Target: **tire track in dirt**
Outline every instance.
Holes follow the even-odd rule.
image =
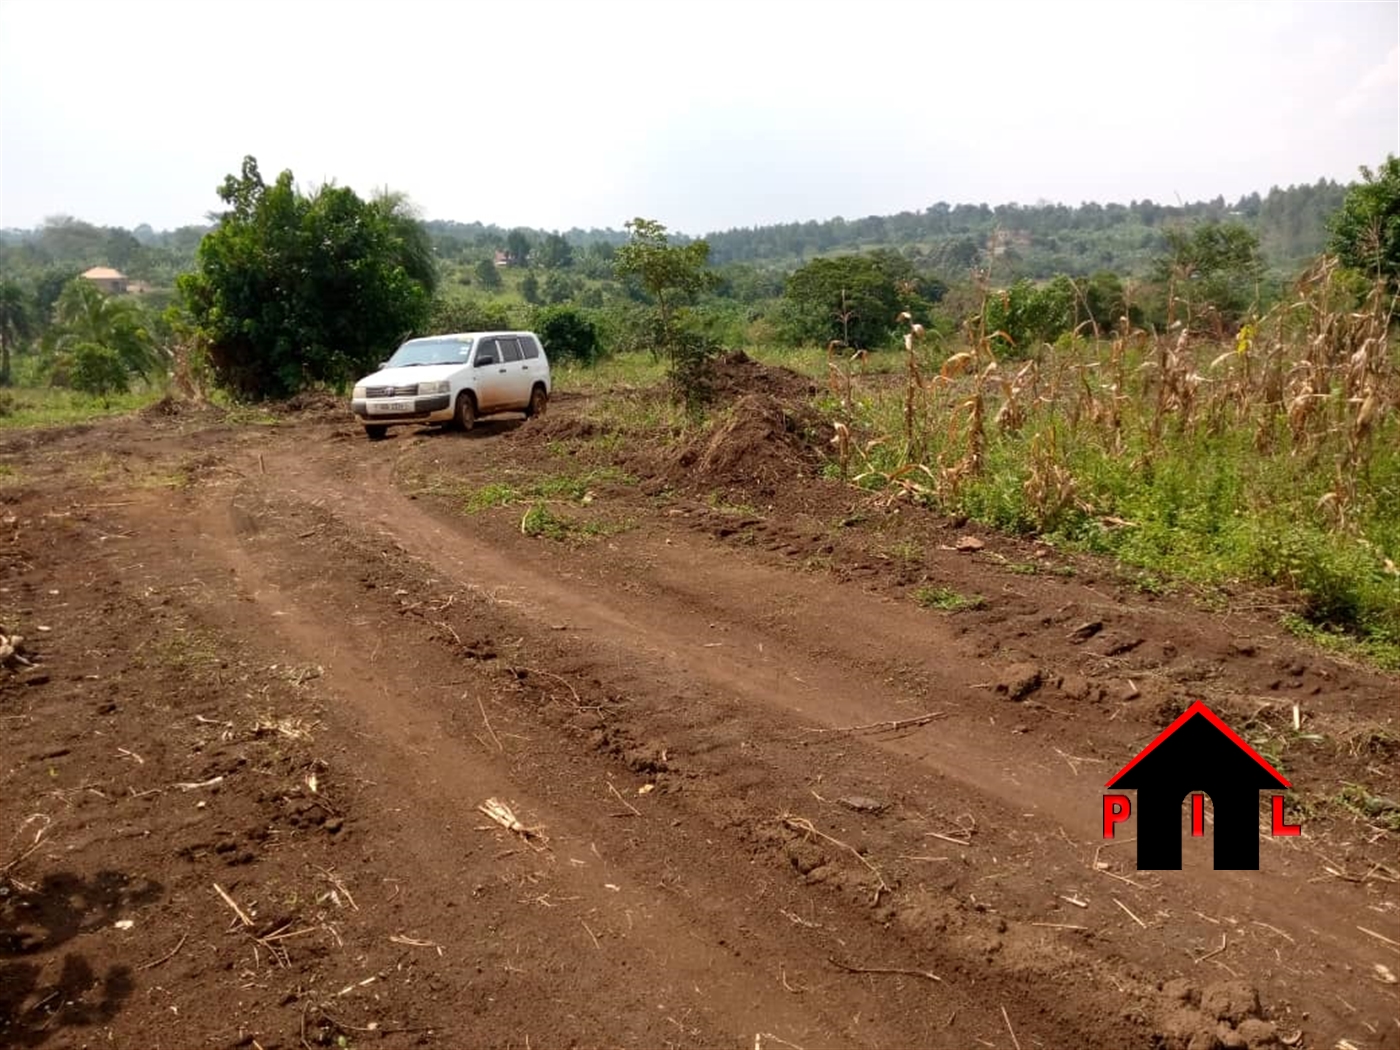
[[[743,802],[721,798],[717,813],[682,804],[676,823],[702,828],[704,846],[683,834],[648,850],[597,823],[597,814],[580,811],[575,792],[537,768],[521,809],[552,827],[585,828],[605,856],[625,856],[622,867],[638,886],[652,877],[664,884],[668,865],[690,863],[685,906],[678,912],[650,902],[665,937],[636,933],[656,968],[649,980],[664,974],[671,989],[703,986],[694,1006],[714,1030],[780,1032],[800,1045],[903,1045],[912,1037],[925,1045],[997,1034],[1000,1014],[988,1009],[987,993],[997,985],[1023,1036],[1060,1044],[1084,1041],[1083,1019],[1038,996],[1024,975],[997,979],[996,971],[958,949],[930,955],[923,938],[891,937],[859,914],[869,907],[863,888],[855,911],[841,898],[815,907],[800,883],[784,885],[785,847],[802,853],[804,837],[785,828],[748,829],[727,844],[722,840],[727,819],[754,823]],[[219,554],[251,598],[231,628],[235,633],[270,632],[300,655],[327,662],[326,684],[351,705],[360,729],[392,755],[375,761],[376,774],[401,782],[416,769],[436,769],[431,780],[398,785],[411,794],[402,840],[422,872],[433,872],[434,833],[448,825],[460,828],[462,810],[489,792],[500,793],[502,771],[482,766],[481,754],[470,747],[460,721],[441,716],[454,702],[449,690],[416,685],[435,680],[443,662],[429,658],[415,661],[411,696],[398,693],[380,669],[384,658],[372,659],[375,633],[354,630],[360,610],[348,603],[345,587],[313,578],[327,563],[297,569],[306,549],[292,542],[296,507],[263,505],[245,492],[230,507],[216,502],[192,521],[184,519],[171,538],[180,547]],[[949,983],[926,991],[918,978],[896,977],[897,987],[835,973],[829,963],[832,939],[855,960],[875,965],[913,950],[922,957],[913,969],[950,967]],[[584,900],[578,907],[617,907],[617,899],[565,871],[558,894]],[[755,876],[734,877],[757,863],[758,898],[778,896],[760,909],[739,887]],[[288,494],[281,461],[268,458],[267,469],[281,499]],[[772,782],[772,773],[763,769],[751,783],[757,796]],[[793,995],[787,975],[821,997]],[[579,980],[608,982],[587,963]],[[733,784],[693,794],[710,802]],[[972,997],[956,975],[984,987]],[[316,512],[323,499],[313,496],[302,508]],[[1101,1030],[1106,1018],[1095,1011],[1093,1030]],[[352,553],[339,543],[323,552]],[[520,626],[519,614],[511,611],[510,626]],[[571,860],[585,848],[576,840]]]
[[[793,1040],[834,1046],[855,1044],[870,1037],[848,1031],[842,1017],[763,992],[773,976],[736,961],[721,937],[708,941],[682,933],[696,925],[730,926],[733,916],[705,917],[646,891],[642,871],[629,870],[628,848],[612,830],[555,805],[558,799],[532,795],[505,759],[488,757],[441,714],[467,696],[481,701],[485,692],[470,675],[450,686],[431,679],[432,660],[405,669],[396,655],[387,661],[381,643],[393,652],[394,633],[337,621],[317,586],[285,588],[278,579],[296,578],[285,560],[284,530],[264,531],[260,516],[238,501],[206,508],[196,520],[197,538],[226,563],[250,598],[238,630],[271,630],[299,657],[323,662],[325,685],[346,705],[361,737],[374,741],[374,777],[387,783],[402,824],[394,845],[405,868],[425,880],[431,898],[467,895],[443,855],[474,853],[485,819],[474,806],[489,797],[507,798],[525,824],[542,827],[551,848],[532,860],[547,873],[530,890],[543,916],[561,915],[548,925],[546,953],[563,953],[576,959],[571,990],[559,1007],[593,1017],[591,1038],[649,1041],[669,1038],[714,1046],[747,1032],[773,1031]],[[469,922],[440,919],[453,932],[445,941],[462,947],[484,932]],[[670,1032],[653,1017],[659,1010],[672,1019]],[[610,1003],[606,1015],[590,1010],[590,1001]],[[385,662],[400,667],[397,675],[385,676]],[[593,965],[591,952],[600,952],[604,964]],[[529,849],[526,842],[506,852]],[[631,993],[618,993],[635,980]]]
[[[974,687],[996,671],[994,660],[974,660],[945,621],[829,581],[762,564],[683,529],[619,537],[607,557],[627,583],[611,588],[598,558],[536,543],[522,548],[558,555],[548,568],[523,563],[510,537],[453,522],[396,491],[391,460],[358,447],[315,453],[268,434],[258,461],[236,453],[244,481],[138,505],[134,533],[160,529],[169,545],[150,548],[152,566],[178,550],[212,580],[236,579],[248,601],[230,601],[218,615],[232,637],[257,637],[329,667],[325,682],[346,705],[346,752],[378,787],[366,791],[401,821],[390,851],[423,877],[404,899],[467,945],[483,935],[482,921],[443,911],[443,897],[498,877],[500,864],[477,845],[475,802],[508,786],[522,813],[581,837],[557,837],[557,847],[590,841],[638,891],[631,922],[650,917],[649,933],[624,928],[628,909],[580,866],[512,869],[512,878],[551,887],[538,895],[610,921],[580,929],[556,907],[491,894],[490,934],[517,924],[545,974],[570,974],[561,989],[542,976],[493,983],[447,968],[458,1002],[483,994],[498,1006],[482,1031],[528,1030],[546,1001],[553,1032],[570,1016],[585,1039],[716,1043],[770,1031],[804,1046],[1006,1041],[994,1003],[1005,1002],[1021,1039],[1059,1045],[1137,1045],[1165,1006],[1159,976],[1200,973],[1181,949],[1187,930],[1208,948],[1229,918],[1230,955],[1293,1018],[1306,1008],[1326,1031],[1356,1030],[1307,986],[1338,964],[1364,974],[1372,959],[1349,934],[1360,909],[1313,896],[1305,919],[1292,903],[1313,889],[1285,856],[1261,873],[1156,873],[1147,891],[1112,882],[1088,866],[1097,832],[1097,765],[1066,776],[1040,735],[1078,756],[1102,756],[1068,720],[1031,715]],[[431,624],[397,615],[395,595],[363,592],[356,572],[383,564],[415,564],[406,583],[475,599],[458,628],[467,647],[538,654],[516,659],[627,700],[600,725],[586,712],[540,720],[479,661],[469,665]],[[637,835],[602,785],[631,772],[659,784],[647,802],[682,823]],[[897,892],[871,910],[868,875],[852,857],[781,824],[780,811],[802,816],[873,858]],[[833,975],[827,958],[835,930],[852,961],[938,970],[949,983]],[[876,737],[824,730],[945,710],[932,726]],[[890,804],[877,819],[843,813],[834,798],[868,794]],[[932,827],[959,837],[959,819],[975,812],[976,834],[965,848],[922,837]],[[1380,1019],[1391,1007],[1382,989],[1366,987],[1350,1004]],[[1289,929],[1299,943],[1278,955],[1250,925]],[[447,864],[438,843],[447,826],[464,836],[458,867]],[[471,745],[487,711],[509,743]],[[1036,920],[1093,926],[1085,933],[1029,929]],[[1113,902],[1116,893],[1151,925],[1142,934]],[[1088,913],[1066,910],[1057,891],[1092,899]],[[648,896],[642,886],[666,887],[685,866],[683,890]],[[651,1017],[650,998],[670,1004],[669,1020]],[[482,956],[506,965],[512,959],[499,945]],[[385,665],[382,647],[414,658]],[[910,858],[948,853],[948,867]],[[640,986],[618,995],[618,974]],[[824,929],[774,917],[786,911]],[[1019,717],[1033,732],[1010,732]]]
[[[1068,779],[1031,734],[990,736],[980,725],[1015,710],[977,693],[974,679],[988,677],[988,664],[950,658],[965,645],[927,616],[812,579],[754,564],[733,552],[680,536],[640,543],[619,540],[628,585],[612,589],[574,564],[542,572],[491,539],[457,531],[394,490],[390,460],[336,462],[337,472],[302,460],[278,464],[302,495],[377,524],[394,541],[486,589],[517,596],[537,621],[586,627],[593,645],[612,645],[625,660],[650,655],[692,681],[758,706],[784,708],[826,728],[905,717],[938,707],[964,716],[924,731],[882,740],[878,746],[933,770],[945,791],[994,821],[987,850],[1004,853],[1048,815],[1077,842],[1096,842],[1099,823],[1098,785],[1077,771]],[[1187,870],[1142,876],[1153,888],[1135,900],[1127,886],[1118,891],[1154,928],[1140,934],[1120,912],[1107,911],[1126,935],[1114,949],[1144,961],[1182,952],[1183,927],[1209,946],[1223,927],[1236,933],[1234,959],[1243,952],[1255,970],[1274,974],[1274,995],[1285,1003],[1306,1000],[1310,979],[1339,964],[1361,973],[1370,969],[1376,951],[1355,928],[1376,919],[1366,908],[1313,897],[1306,875],[1314,869],[1289,853],[1291,844],[1268,841],[1269,862],[1261,872],[1213,872],[1206,852],[1187,857]],[[863,641],[874,638],[880,651],[936,652],[935,658],[911,659],[923,698],[913,705],[909,691],[880,679],[890,667],[870,658]],[[1018,889],[1027,898],[1035,881],[1081,880],[1088,849],[1060,849],[1051,841],[1038,880],[1028,876]],[[744,593],[767,599],[756,606],[783,610],[775,617],[757,618],[733,597]],[[1313,1003],[1314,1018],[1320,1010],[1343,1031],[1348,1018],[1332,1004]],[[710,648],[696,638],[733,636],[744,636],[743,648],[723,643]],[[1293,930],[1289,961],[1282,955],[1274,929]],[[1383,994],[1370,1005],[1375,1017],[1394,1007]],[[1311,897],[1306,917],[1295,906],[1300,893]],[[364,507],[364,492],[380,494],[376,508]]]

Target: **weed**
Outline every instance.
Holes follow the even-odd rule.
[[[553,514],[543,503],[536,503],[526,511],[521,520],[520,530],[522,534],[531,537],[545,537],[553,539],[564,539],[568,533],[568,520]]]
[[[1299,614],[1287,613],[1281,617],[1281,625],[1291,633],[1320,647],[1343,656],[1366,659],[1383,669],[1393,671],[1400,670],[1400,644],[1382,639],[1367,639],[1318,626]]]
[[[1284,793],[1284,817],[1286,823],[1297,824],[1308,822],[1316,818],[1319,812],[1319,806],[1313,797],[1291,789]]]
[[[468,512],[477,512],[494,507],[510,505],[524,499],[521,491],[514,486],[502,483],[491,483],[477,490],[467,497],[466,504]]]
[[[622,521],[583,521],[553,512],[544,502],[535,502],[522,517],[519,529],[523,535],[534,538],[546,538],[560,541],[578,537],[600,537],[613,535],[635,528],[636,522],[628,518]]]
[[[987,600],[981,595],[965,595],[946,587],[926,587],[918,588],[914,596],[917,603],[926,608],[933,608],[949,612],[956,612],[984,608]]]
[[[561,501],[582,504],[592,503],[594,486],[610,482],[631,483],[634,479],[620,471],[610,467],[589,471],[579,475],[553,475],[538,479],[528,484],[515,485],[501,482],[492,483],[475,490],[466,497],[467,512],[478,512],[492,508],[527,502]]]
[[[1389,759],[1400,754],[1400,735],[1382,726],[1369,725],[1349,734],[1345,738],[1350,755],[1355,758],[1359,757]]]
[[[1332,801],[1339,807],[1375,826],[1384,828],[1389,831],[1400,832],[1400,803],[1393,799],[1373,794],[1363,785],[1348,782],[1344,785]]]
[[[915,540],[907,539],[890,544],[884,548],[883,553],[892,560],[905,565],[914,565],[921,562],[923,555],[922,547]]]

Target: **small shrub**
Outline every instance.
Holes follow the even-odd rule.
[[[584,365],[590,365],[598,358],[600,347],[597,328],[589,316],[581,310],[567,306],[549,306],[534,310],[532,324],[552,362],[574,361]]]

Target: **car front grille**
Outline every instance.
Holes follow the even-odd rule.
[[[406,397],[416,396],[418,389],[417,384],[402,386],[385,386],[377,387],[371,386],[366,389],[366,397],[371,398]]]

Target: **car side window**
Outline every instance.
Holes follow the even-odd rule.
[[[524,336],[519,339],[523,352],[524,358],[528,360],[533,360],[538,358],[540,354],[539,346],[532,336]]]
[[[501,351],[499,360],[506,362],[518,362],[522,359],[521,350],[518,341],[514,338],[503,338],[496,341]]]
[[[501,359],[496,340],[484,340],[479,343],[474,361],[477,364],[489,358],[493,361],[499,362]]]

